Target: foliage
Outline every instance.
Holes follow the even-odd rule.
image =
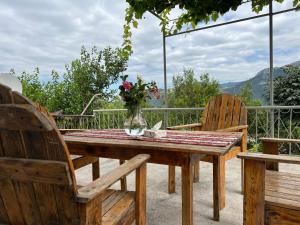
[[[300,68],[291,66],[288,66],[284,68],[285,76],[280,76],[274,79],[274,103],[277,105],[285,105],[287,106],[300,105]]]
[[[182,74],[175,75],[173,78],[173,83],[174,89],[169,90],[168,97],[169,101],[168,103],[170,107],[204,107],[205,105],[211,97],[217,95],[219,92],[219,84],[215,79],[210,79],[208,74],[204,74],[200,75],[200,80],[196,80],[194,72],[192,69],[185,69]]]
[[[128,56],[132,51],[131,43],[130,39],[132,35],[130,29],[133,27],[137,28],[138,24],[137,20],[142,19],[145,12],[151,12],[157,14],[161,19],[161,24],[160,22],[161,29],[164,34],[176,33],[181,30],[184,26],[188,28],[195,28],[199,22],[207,23],[211,20],[215,21],[222,15],[231,10],[235,11],[244,3],[249,1],[241,0],[125,0],[130,6],[126,9],[124,31],[124,42],[123,46],[125,55]],[[269,4],[269,0],[251,0],[252,6],[252,11],[258,13],[262,11],[263,7]],[[177,20],[169,21],[169,14],[175,9],[179,7],[182,11]],[[294,7],[300,7],[300,0],[293,0]],[[275,0],[276,2],[281,3],[286,0]]]
[[[135,109],[137,106],[141,106],[144,103],[146,103],[147,98],[151,98],[152,96],[158,99],[160,97],[158,88],[157,87],[155,82],[153,81],[149,83],[144,83],[140,76],[137,76],[137,81],[134,85],[132,82],[127,81],[128,75],[124,75],[126,76],[121,76],[123,83],[119,86],[120,94],[120,95],[122,99],[125,103],[125,107],[129,110]]]
[[[52,80],[42,83],[39,79],[39,70],[37,67],[32,74],[24,72],[19,76],[23,87],[23,94],[27,97],[47,107],[51,111],[56,111],[63,110],[64,114],[79,114],[87,104],[93,95],[98,94],[101,101],[96,102],[100,104],[104,101],[108,101],[114,97],[115,91],[109,88],[111,85],[117,82],[121,73],[127,69],[127,60],[122,55],[120,49],[105,48],[102,50],[98,50],[95,46],[89,51],[84,47],[82,47],[80,59],[76,59],[66,66],[66,72],[61,76],[56,72],[52,70]]]
[[[261,101],[258,99],[253,99],[253,92],[252,85],[250,81],[247,81],[244,86],[240,89],[240,93],[238,95],[244,104],[248,106],[259,106],[261,105]]]

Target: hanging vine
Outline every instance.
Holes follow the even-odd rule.
[[[160,16],[161,20],[160,24],[161,30],[164,34],[173,34],[179,32],[184,26],[188,28],[195,28],[199,22],[207,23],[210,21],[215,21],[227,12],[231,10],[235,11],[244,3],[251,2],[252,10],[257,13],[261,12],[264,6],[268,5],[270,0],[125,0],[130,6],[126,9],[124,29],[123,37],[124,41],[123,44],[124,56],[129,57],[132,52],[132,44],[131,40],[132,34],[131,27],[138,28],[138,20],[142,19],[145,12],[152,12]],[[169,17],[170,14],[175,7],[179,7],[182,11],[182,14],[177,19],[170,22]],[[300,9],[300,0],[293,0],[293,6]],[[273,0],[279,3],[282,3],[286,0]]]

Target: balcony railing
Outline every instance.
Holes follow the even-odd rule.
[[[289,138],[300,138],[300,106],[258,106],[256,107],[247,107],[248,111],[248,136],[250,141],[257,143],[260,137],[271,137],[274,132],[274,137]],[[103,129],[122,128],[126,114],[126,109],[101,109],[99,110],[94,110],[93,115],[66,115],[62,117],[57,117],[56,120],[59,128],[71,129],[75,128],[90,129]],[[148,123],[148,127],[151,127],[159,121],[163,121],[163,127],[192,123],[196,123],[201,121],[201,116],[204,108],[145,108],[143,111],[143,115]],[[291,154],[295,152],[299,153],[300,146],[292,147],[289,144],[284,151]],[[270,122],[272,117],[274,118],[274,123]]]

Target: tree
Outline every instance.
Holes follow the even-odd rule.
[[[217,95],[219,92],[219,85],[217,81],[213,79],[210,79],[208,74],[202,74],[199,81],[195,77],[194,71],[191,69],[183,70],[183,74],[178,74],[173,77],[173,84],[174,88],[169,91],[169,105],[172,107],[202,107],[206,104],[210,97]]]
[[[43,84],[40,82],[39,77],[39,69],[37,66],[32,73],[26,73],[25,71],[20,74],[19,77],[20,80],[22,84],[22,91],[25,96],[31,100],[35,102],[39,102],[42,105],[46,105],[46,101],[47,97],[46,94],[43,89]],[[13,69],[11,71],[15,76],[15,73]]]
[[[113,49],[109,47],[99,51],[95,46],[92,49],[90,53],[82,46],[81,53],[81,58],[71,62],[71,64],[66,66],[67,73],[64,76],[64,83],[65,87],[63,93],[66,98],[65,101],[65,109],[67,112],[80,113],[94,94],[100,94],[99,98],[103,101],[112,97],[116,90],[110,89],[110,86],[118,81],[119,77],[127,68],[127,60],[122,55],[120,49]]]
[[[242,101],[243,102],[248,106],[259,106],[261,105],[261,101],[258,99],[253,99],[253,92],[252,85],[250,81],[247,81],[244,86],[240,89],[240,92],[238,96],[239,96]]]
[[[44,83],[40,82],[39,77],[39,70],[38,68],[31,74],[24,72],[19,76],[23,87],[23,94],[30,99],[47,107],[51,111],[56,111],[63,110],[64,114],[80,114],[94,94],[99,94],[100,101],[95,101],[99,104],[114,98],[115,90],[111,89],[111,85],[117,82],[120,75],[127,69],[127,59],[123,57],[119,48],[113,49],[109,47],[99,51],[95,46],[89,51],[84,47],[81,48],[81,57],[73,61],[68,65],[66,65],[66,72],[61,76],[56,72],[52,70],[51,80]]]
[[[275,105],[282,105],[291,106],[300,105],[300,68],[298,67],[288,66],[284,68],[285,76],[280,76],[274,79],[274,101]]]
[[[181,30],[184,25],[187,29],[191,27],[194,28],[201,22],[207,23],[211,20],[216,21],[220,15],[224,15],[228,11],[232,10],[236,11],[241,4],[248,2],[243,0],[212,0],[208,1],[202,0],[125,0],[130,6],[126,9],[124,30],[123,35],[124,41],[123,46],[124,54],[128,57],[132,53],[131,40],[132,33],[131,31],[131,27],[138,28],[138,20],[143,18],[144,13],[148,11],[154,13],[160,17],[161,21],[160,25],[163,33],[166,34],[176,33]],[[252,6],[252,11],[258,13],[262,11],[263,7],[269,4],[270,0],[251,0]],[[183,9],[177,20],[169,20],[169,16],[173,10],[175,11],[175,15],[178,15],[178,8]],[[300,0],[293,0],[293,7],[300,7]],[[274,0],[279,4],[288,0]]]

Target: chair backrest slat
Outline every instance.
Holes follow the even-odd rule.
[[[59,173],[65,182],[58,184],[39,181],[40,178],[36,177],[34,181],[30,180],[18,179],[18,176],[7,177],[0,179],[0,224],[24,225],[30,224],[34,225],[61,224],[79,224],[79,219],[78,206],[73,200],[77,191],[74,170],[68,150],[65,143],[54,122],[48,115],[47,111],[43,110],[20,94],[12,91],[7,87],[0,84],[0,112],[11,110],[11,118],[15,118],[18,123],[15,123],[7,116],[3,113],[0,120],[5,122],[0,123],[0,160],[7,160],[8,157],[13,160],[22,160],[27,163],[37,160],[42,164],[46,164],[51,161],[48,166],[59,164],[66,165],[66,170],[61,169]],[[54,169],[48,170],[48,176],[54,179],[58,174],[52,174]],[[17,117],[21,111],[27,115],[23,115],[22,122]],[[40,176],[46,175],[41,172]],[[32,120],[36,121],[33,124]]]
[[[240,125],[247,125],[247,111],[245,106],[237,96],[233,96],[228,94],[221,94],[212,98],[208,103],[204,111],[202,121],[203,126],[202,130],[210,131],[227,128]]]

